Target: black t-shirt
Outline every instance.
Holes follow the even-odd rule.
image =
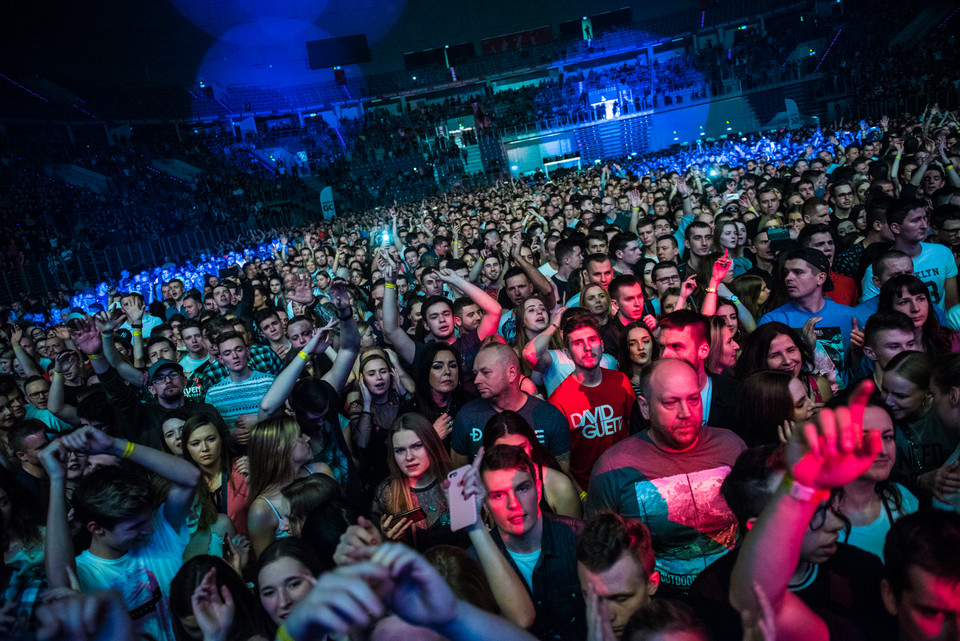
[[[463,390],[470,396],[476,396],[474,364],[481,343],[476,330],[472,330],[459,336],[450,346],[458,351],[463,367],[460,379]],[[420,369],[422,356],[427,346],[426,343],[415,341],[415,353],[410,374],[416,379]]]
[[[894,641],[897,629],[895,619],[888,614],[881,601],[880,582],[883,576],[883,568],[880,559],[874,555],[849,545],[838,543],[837,552],[824,563],[812,567],[802,585],[790,590],[826,622],[831,639],[847,641]],[[732,572],[739,550],[734,550],[707,567],[691,585],[688,601],[707,628],[713,641],[742,641],[743,635],[740,614],[729,604],[729,590]]]

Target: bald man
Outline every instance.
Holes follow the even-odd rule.
[[[599,459],[593,470],[585,507],[588,517],[604,509],[626,518],[642,520],[650,529],[660,577],[660,593],[675,597],[685,595],[696,576],[711,563],[732,549],[736,540],[737,521],[720,494],[720,486],[746,444],[730,430],[702,425],[702,402],[696,370],[683,359],[661,358],[646,369],[641,380],[638,408],[650,423],[650,427],[609,448]]]

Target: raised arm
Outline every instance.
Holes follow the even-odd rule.
[[[330,301],[336,308],[339,321],[340,333],[340,346],[330,370],[321,378],[325,381],[339,393],[342,391],[350,374],[352,367],[358,356],[360,347],[360,336],[356,320],[353,315],[348,295],[345,291],[335,288],[331,288]],[[393,291],[395,296],[395,289],[386,288],[387,291]]]
[[[569,308],[566,307],[560,307],[551,314],[551,322],[546,328],[524,347],[523,353],[523,357],[530,365],[535,372],[545,372],[551,368],[553,363],[552,356],[549,352],[549,344],[553,335],[559,328],[559,324],[562,318],[563,313]]]
[[[512,250],[512,256],[513,263],[521,268],[524,272],[536,291],[544,298],[544,303],[547,309],[553,309],[556,304],[555,291],[550,280],[531,263],[523,258],[521,254],[521,244],[517,243]]]
[[[65,399],[65,382],[63,374],[63,369],[65,365],[65,357],[72,352],[63,352],[55,359],[54,370],[51,380],[51,384],[49,392],[47,409],[56,417],[72,425],[76,426],[80,425],[80,420],[75,407],[66,404]]]
[[[298,354],[280,373],[275,379],[260,402],[258,417],[258,422],[268,419],[280,408],[289,396],[305,365],[312,355],[323,352],[330,342],[328,335],[333,326],[328,326],[321,329],[317,329],[310,340]]]
[[[711,278],[701,305],[701,314],[708,317],[716,314],[717,304],[717,289],[729,271],[731,266],[732,262],[728,257],[728,250],[725,250],[724,255],[715,261],[712,270]]]
[[[812,641],[829,638],[826,624],[787,588],[798,563],[802,539],[811,519],[823,501],[829,501],[832,489],[844,486],[869,468],[882,447],[879,430],[864,430],[863,415],[873,385],[866,381],[855,390],[849,407],[821,411],[815,422],[794,431],[786,447],[787,474],[768,505],[747,535],[733,571],[730,590],[730,602],[737,610],[757,613],[761,610],[753,586],[758,585],[768,598],[776,617],[777,639]]]
[[[43,373],[32,357],[24,351],[21,345],[21,341],[23,337],[23,330],[18,326],[14,324],[10,339],[15,357],[27,377],[34,376],[39,376]]]
[[[484,311],[484,316],[477,330],[480,340],[497,333],[502,309],[501,305],[493,298],[481,289],[451,270],[445,269],[438,272],[441,280],[460,290]]]
[[[399,311],[397,299],[396,280],[396,267],[388,258],[381,256],[380,268],[386,283],[383,302],[383,319],[384,333],[397,352],[399,356],[409,363],[413,362],[416,349],[414,342],[399,325]]]
[[[44,546],[44,558],[49,588],[70,588],[70,572],[76,575],[75,555],[67,517],[66,484],[66,471],[67,449],[58,438],[46,446],[40,453],[40,461],[47,473],[49,481],[49,498]]]
[[[94,322],[102,337],[102,348],[104,357],[111,366],[116,368],[122,379],[128,383],[138,388],[143,386],[143,376],[141,372],[125,361],[116,348],[113,338],[113,330],[123,324],[126,319],[125,314],[113,320],[107,312],[99,312],[94,318]]]
[[[158,450],[120,438],[114,438],[95,428],[88,426],[62,437],[63,444],[70,449],[95,454],[109,454],[126,459],[166,479],[171,482],[165,503],[164,514],[167,521],[175,531],[179,531],[190,512],[201,475],[200,470],[186,460]]]

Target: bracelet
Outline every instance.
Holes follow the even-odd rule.
[[[135,444],[131,441],[128,440],[121,455],[121,459],[129,459],[132,455],[135,448]]]
[[[309,354],[302,350],[300,350],[297,355],[297,356],[305,361],[309,361]]]
[[[14,351],[22,351],[22,347],[18,345],[16,345],[12,347]]]
[[[143,328],[143,324],[141,323],[137,323],[135,324],[131,324],[131,328],[136,329],[141,329]]]
[[[58,376],[63,376],[63,373],[58,371],[54,370],[53,374],[55,377]]]
[[[712,287],[707,287],[709,288],[705,288],[705,292],[710,293],[716,293],[717,291],[717,289]]]
[[[138,337],[136,336],[142,337],[142,331],[137,330],[133,330],[132,333],[133,336]]]
[[[101,336],[105,338],[108,338],[112,337],[113,333],[112,331],[104,331],[106,332],[101,332]]]
[[[830,498],[831,492],[826,489],[817,489],[803,484],[795,480],[787,473],[783,478],[783,485],[788,492],[789,496],[801,502],[815,502],[819,503]]]
[[[945,169],[949,171],[949,170],[953,169],[953,165],[951,164],[947,164],[945,168]]]
[[[295,641],[286,628],[285,624],[282,624],[277,630],[276,637],[276,641]]]
[[[89,360],[97,360],[101,357],[97,354],[89,354],[87,356]]]
[[[587,496],[587,492],[585,491],[581,491],[579,495],[579,496],[581,503],[585,502]]]
[[[385,287],[389,289],[396,289],[396,284],[392,283],[385,283]]]

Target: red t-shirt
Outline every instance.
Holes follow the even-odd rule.
[[[840,304],[851,306],[857,305],[859,297],[858,288],[854,279],[831,270],[830,277],[834,285],[834,289],[829,292],[824,292],[824,296]]]
[[[602,381],[595,387],[584,386],[572,375],[566,378],[550,395],[549,400],[565,417],[570,428],[570,473],[581,489],[586,490],[594,464],[609,447],[629,436],[629,420],[636,398],[628,378],[617,370],[602,369]]]

